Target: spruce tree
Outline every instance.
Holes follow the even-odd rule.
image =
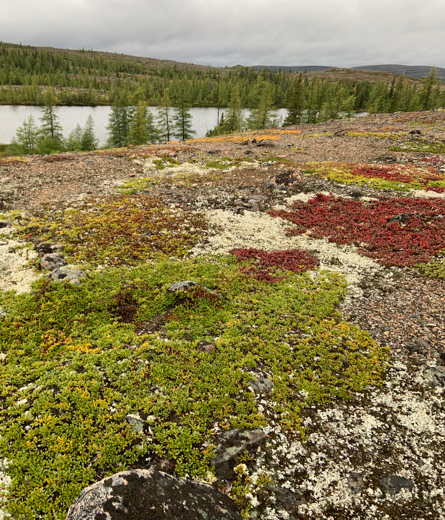
[[[160,103],[157,108],[157,119],[159,124],[160,136],[162,140],[166,141],[170,141],[171,137],[173,134],[173,123],[171,113],[171,102],[168,88],[164,90],[164,95],[160,101]]]
[[[247,123],[249,128],[254,130],[274,127],[277,121],[271,117],[271,113],[274,108],[269,85],[263,84],[255,106],[250,115]]]
[[[56,113],[56,98],[53,89],[51,89],[44,95],[44,106],[42,110],[41,125],[39,132],[41,139],[40,148],[42,149],[42,153],[49,153],[53,151],[60,150],[63,148],[63,141],[62,128],[58,121],[58,117]]]
[[[129,143],[129,128],[133,110],[129,105],[127,100],[127,96],[123,95],[122,97],[117,98],[111,109],[107,127],[109,134],[108,144],[114,147],[126,147]]]
[[[130,143],[136,145],[141,145],[150,142],[157,142],[159,133],[154,123],[154,118],[151,112],[148,110],[147,103],[139,101],[130,123]]]
[[[423,85],[422,89],[419,95],[420,99],[421,106],[423,110],[427,110],[433,107],[432,99],[433,97],[433,90],[436,85],[437,81],[437,71],[435,67],[432,67],[428,76],[424,78]]]
[[[81,151],[91,151],[96,150],[99,141],[96,137],[94,131],[94,122],[91,114],[87,117],[85,128],[82,134],[81,141]]]
[[[27,154],[36,153],[38,146],[38,138],[39,132],[32,115],[30,115],[24,122],[23,120],[22,126],[18,128],[16,132],[16,136],[11,145],[11,150],[17,153],[25,153]],[[18,147],[15,145],[18,145],[19,149],[14,149]]]
[[[221,120],[221,124],[219,125],[223,128],[223,133],[227,133],[229,134],[241,131],[243,128],[245,123],[243,115],[243,111],[241,105],[240,95],[239,88],[235,87],[232,91],[230,101],[228,105],[228,109]]]
[[[173,131],[176,137],[182,141],[186,141],[187,139],[191,139],[196,132],[193,130],[192,119],[190,112],[190,106],[188,103],[187,95],[184,84],[176,96],[174,104],[175,110],[173,117]]]
[[[183,86],[176,97],[174,105],[175,107],[175,112],[173,118],[173,129],[174,135],[183,141],[191,139],[196,132],[192,130],[192,118],[185,88]]]
[[[296,125],[300,124],[302,119],[304,108],[303,85],[302,78],[302,73],[300,73],[294,89],[290,98],[288,106],[288,114],[284,122],[283,126],[287,126]]]
[[[82,128],[79,124],[77,124],[74,130],[70,133],[66,142],[66,149],[69,151],[80,151],[81,149],[81,144],[83,132],[84,132]]]

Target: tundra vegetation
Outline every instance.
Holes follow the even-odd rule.
[[[275,80],[286,75],[229,70],[215,90],[228,93],[229,109],[214,135],[182,143],[75,154],[0,159],[7,181],[20,173],[24,193],[30,169],[36,168],[39,186],[25,195],[36,198],[49,188],[44,177],[68,164],[84,184],[90,162],[99,164],[88,193],[33,207],[28,212],[10,211],[1,215],[2,227],[10,229],[22,253],[56,242],[68,264],[87,273],[77,284],[51,281],[36,253],[29,265],[43,274],[27,292],[0,291],[0,463],[11,480],[1,499],[12,518],[31,520],[64,520],[69,505],[85,486],[123,470],[148,467],[154,462],[167,463],[170,472],[183,477],[203,480],[225,490],[239,505],[244,518],[253,518],[269,499],[288,454],[295,458],[285,478],[318,479],[302,464],[313,459],[315,468],[334,444],[317,445],[318,451],[306,452],[304,447],[322,435],[308,433],[321,411],[327,415],[326,434],[343,442],[340,465],[347,467],[342,455],[354,451],[348,469],[366,471],[394,453],[385,446],[383,460],[374,461],[373,423],[379,439],[392,435],[393,420],[371,421],[376,402],[366,410],[365,445],[353,444],[331,429],[335,421],[328,411],[342,405],[351,409],[385,385],[385,403],[392,407],[392,381],[385,381],[388,366],[401,371],[402,362],[392,363],[388,344],[339,311],[354,286],[335,255],[359,257],[359,265],[403,281],[407,273],[442,281],[445,277],[445,176],[442,145],[434,134],[415,138],[406,130],[371,124],[372,118],[356,132],[350,131],[351,122],[336,121],[331,127],[291,128],[307,117],[352,110],[360,89],[352,93],[341,84],[326,107],[317,107],[316,85],[297,77],[290,92],[291,104],[285,129],[260,129],[261,124],[273,124],[269,111],[277,104]],[[161,68],[157,120],[148,116],[142,68],[136,62],[127,69],[110,118],[110,138],[116,147],[178,137],[191,138],[188,113],[194,97],[186,90],[210,79],[212,71],[168,73]],[[410,495],[413,505],[392,496],[387,500],[376,484],[382,477],[380,466],[363,488],[354,487],[356,505],[380,515],[425,510],[432,519],[442,495],[428,486],[436,476],[434,454],[419,451],[429,464],[420,465],[418,451],[391,461],[392,474],[406,466],[419,468],[419,495]],[[242,453],[231,487],[217,478],[212,462],[221,433],[236,429],[252,430],[262,428],[270,433],[269,456],[277,461],[254,480],[246,470],[256,462],[250,453]],[[318,138],[321,142],[374,143],[382,149],[400,148],[405,161],[386,163],[295,159],[301,148]],[[16,139],[24,151],[54,151],[63,144],[55,108],[60,90],[48,89],[40,131],[31,118]],[[263,233],[263,222],[277,223],[272,247],[229,246],[224,253],[215,254],[213,241],[223,235],[222,219],[234,223],[254,222],[241,239],[248,241]],[[300,518],[351,518],[345,505],[328,501]],[[96,145],[91,121],[70,136],[72,150],[92,150]],[[442,389],[426,387],[422,400],[403,390],[420,407],[423,421],[431,399],[439,409]],[[443,113],[394,116],[406,125],[421,120],[425,126],[443,125]],[[248,123],[243,118],[243,82],[250,79],[256,102]],[[14,50],[27,56],[38,74],[50,65],[31,49],[19,47]],[[315,492],[307,486],[303,506],[316,504],[324,490],[317,484]],[[253,391],[260,371],[267,376],[270,394]],[[427,80],[417,94],[430,101],[439,91]],[[434,442],[413,419],[413,430],[405,430],[414,438]],[[342,435],[361,431],[358,413],[348,431],[340,418]],[[282,247],[288,237],[315,247]],[[103,64],[104,70],[118,76],[119,61]],[[402,101],[407,85],[404,80],[392,87]],[[300,451],[292,453],[281,442],[283,437],[296,443]],[[72,60],[83,67],[93,58],[81,54]],[[335,251],[328,270],[322,252]],[[113,163],[123,170],[127,173],[112,178]],[[144,428],[134,428],[128,416],[137,417]],[[13,52],[3,45],[1,57],[9,59]],[[257,129],[232,135],[247,124]],[[369,489],[371,498],[364,505],[359,502]],[[191,287],[172,285],[193,280]],[[418,190],[433,196],[413,197]],[[141,76],[137,92],[131,85]],[[90,194],[101,185],[101,195]],[[321,186],[336,193],[321,193]],[[229,192],[232,202],[223,205]],[[327,469],[333,475],[339,465]]]

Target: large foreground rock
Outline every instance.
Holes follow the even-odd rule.
[[[153,470],[133,470],[116,474],[84,489],[70,507],[66,520],[209,520],[241,520],[236,504],[227,496],[208,485],[177,478],[162,472]]]

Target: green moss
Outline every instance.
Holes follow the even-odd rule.
[[[179,165],[180,165],[180,161],[177,160],[169,156],[163,156],[163,157],[159,159],[155,159],[153,162],[155,166],[155,169],[160,170],[162,170],[168,167]]]
[[[126,269],[112,269],[91,276],[78,287],[39,280],[32,293],[15,296],[11,293],[0,294],[3,311],[0,350],[8,355],[0,367],[0,456],[9,459],[12,480],[8,509],[13,518],[63,519],[74,498],[86,484],[129,467],[144,459],[150,450],[173,460],[177,475],[206,475],[213,449],[202,446],[213,441],[212,428],[257,428],[268,423],[269,417],[259,412],[249,387],[250,373],[257,365],[270,372],[274,381],[273,414],[284,430],[301,430],[299,412],[302,406],[328,402],[334,398],[345,399],[369,385],[379,384],[387,359],[387,349],[379,348],[367,332],[341,320],[335,309],[347,290],[345,282],[338,274],[324,273],[314,276],[287,272],[284,280],[271,285],[243,276],[232,258],[167,261]],[[166,290],[172,282],[192,279],[225,296],[219,299],[204,291],[176,294]],[[134,432],[124,418],[130,412],[150,417],[152,436]],[[203,339],[216,345],[212,352],[200,353],[196,346]]]
[[[435,142],[431,143],[427,141],[421,140],[416,141],[412,142],[411,141],[404,143],[399,146],[390,147],[389,149],[393,151],[403,152],[410,153],[436,153],[440,154],[445,153],[445,144],[439,142]]]
[[[151,186],[159,184],[159,181],[153,178],[135,178],[137,179],[132,179],[126,182],[120,186],[116,191],[119,193],[127,195],[137,194]]]
[[[191,211],[176,209],[163,204],[161,198],[145,195],[121,195],[87,201],[75,209],[63,209],[56,211],[52,208],[39,218],[30,219],[22,228],[19,233],[22,237],[27,237],[37,241],[57,241],[65,244],[65,253],[69,263],[96,266],[136,265],[163,255],[181,257],[187,255],[192,247],[197,243],[207,226],[206,220],[201,216]]]
[[[428,277],[433,278],[445,279],[445,250],[442,250],[440,254],[433,260],[426,264],[420,264],[416,267],[421,273]]]
[[[240,165],[240,161],[233,161],[231,162],[223,159],[220,161],[211,161],[206,164],[207,168],[224,170],[229,168],[232,167],[236,167]]]
[[[267,157],[269,158],[260,159],[260,162],[265,162],[272,161],[285,164],[291,164],[294,162],[290,159],[289,159],[281,157]]]

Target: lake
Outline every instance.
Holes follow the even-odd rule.
[[[111,107],[107,106],[87,107],[89,106],[73,107],[74,106],[66,107],[57,107],[57,113],[65,138],[79,124],[84,127],[87,117],[91,114],[95,124],[95,133],[100,142],[100,145],[104,145],[108,137],[106,128]],[[29,115],[33,116],[38,126],[42,111],[41,107],[35,106],[18,106],[2,105],[0,108],[0,143],[9,144],[14,136],[17,129]],[[204,137],[207,131],[214,128],[217,123],[217,109],[212,107],[206,108],[191,108],[192,122],[197,138]],[[274,112],[284,120],[287,114],[287,109],[279,109]],[[156,116],[156,107],[149,107],[151,112]]]

